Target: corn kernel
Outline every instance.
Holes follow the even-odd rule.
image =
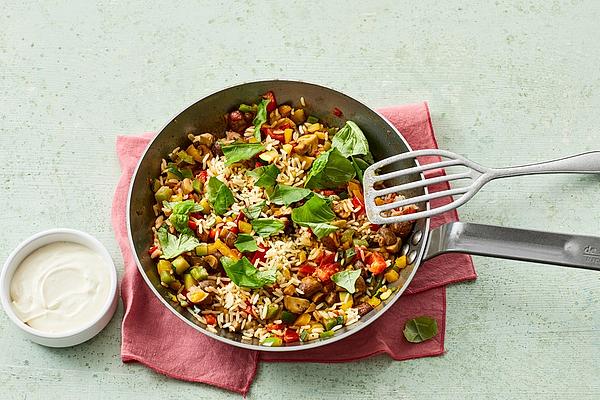
[[[282,147],[284,151],[287,155],[290,155],[293,149],[293,146],[290,144],[284,144]]]

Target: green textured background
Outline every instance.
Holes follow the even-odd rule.
[[[0,170],[3,234],[0,243],[0,259],[33,232],[54,227],[72,227],[89,231],[107,245],[121,271],[122,263],[109,221],[111,197],[120,172],[115,154],[115,136],[157,130],[180,109],[217,89],[240,82],[269,78],[301,79],[334,87],[375,107],[429,100],[440,146],[491,166],[525,163],[600,148],[600,3],[596,1],[356,1],[327,3],[239,1],[186,2],[174,7],[142,1],[64,2],[24,0],[0,5],[0,143],[4,168]],[[404,398],[600,398],[600,273],[476,257],[479,280],[449,287],[446,356],[395,363],[384,356],[341,365],[262,364],[249,399],[324,398],[373,399]],[[172,381],[139,365],[122,365],[119,356],[121,310],[106,330],[89,342],[71,349],[49,349],[27,342],[0,312],[0,385],[3,398],[77,399],[220,398],[240,397],[205,385]],[[600,180],[594,176],[522,177],[490,184],[460,211],[463,220],[537,229],[600,235]]]

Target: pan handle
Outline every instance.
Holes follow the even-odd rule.
[[[425,256],[425,260],[429,259],[441,254],[455,252],[509,259],[572,267],[600,271],[600,237],[562,234],[478,224],[458,222],[452,222],[431,230]]]

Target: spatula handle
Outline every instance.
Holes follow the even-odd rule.
[[[555,160],[513,167],[491,169],[490,180],[495,178],[516,176],[534,174],[559,173],[600,173],[600,151],[591,151]]]
[[[455,252],[509,259],[572,267],[600,271],[600,237],[563,234],[469,223],[455,222],[446,224],[434,229],[430,233],[429,242],[425,255],[425,259],[429,259],[441,254]]]

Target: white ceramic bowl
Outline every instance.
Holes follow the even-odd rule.
[[[117,276],[114,263],[105,247],[94,237],[84,232],[71,229],[53,229],[38,233],[22,242],[9,256],[5,263],[0,275],[0,299],[5,312],[15,325],[31,340],[42,345],[53,347],[67,347],[79,344],[90,339],[100,332],[110,321],[115,312],[117,304]],[[10,294],[10,283],[17,268],[25,258],[35,250],[43,246],[60,241],[73,242],[90,248],[104,259],[109,270],[110,284],[109,295],[101,311],[96,319],[90,323],[77,329],[61,333],[48,333],[33,328],[21,321],[14,311]]]

